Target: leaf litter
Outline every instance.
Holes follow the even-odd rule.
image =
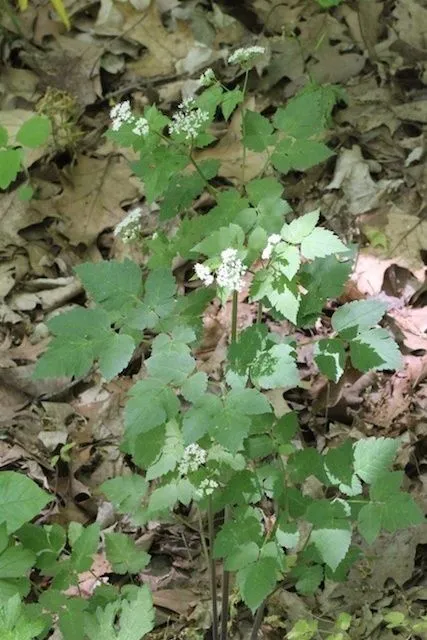
[[[250,76],[250,109],[261,112],[293,96],[310,78],[344,85],[347,102],[336,109],[330,136],[336,157],[302,175],[290,173],[284,180],[285,194],[298,214],[319,207],[334,231],[361,244],[352,278],[340,303],[376,296],[388,303],[387,322],[404,352],[404,367],[394,374],[359,374],[347,369],[340,384],[327,386],[315,375],[310,347],[301,351],[304,380],[300,390],[275,394],[274,404],[280,413],[297,407],[305,434],[321,448],[331,439],[338,444],[345,435],[401,435],[404,443],[402,459],[409,487],[421,502],[426,501],[427,467],[425,416],[427,405],[426,219],[427,199],[425,158],[427,59],[426,31],[427,11],[420,1],[361,3],[358,8],[343,3],[325,12],[315,3],[261,0],[212,4],[167,0],[120,3],[103,0],[97,6],[87,2],[67,2],[73,29],[68,33],[46,7],[31,7],[20,19],[21,34],[7,17],[3,26],[17,39],[0,86],[1,122],[12,137],[22,122],[34,115],[49,87],[70,94],[78,106],[77,124],[83,133],[74,146],[59,150],[51,146],[31,150],[25,162],[39,194],[30,202],[19,201],[15,188],[0,195],[0,253],[1,329],[0,396],[9,412],[1,418],[0,468],[21,469],[47,486],[56,480],[52,459],[68,443],[55,485],[63,503],[50,517],[50,522],[89,522],[98,517],[106,527],[141,535],[141,528],[116,514],[110,505],[97,497],[97,488],[106,479],[131,471],[117,445],[122,432],[122,407],[130,382],[142,376],[137,359],[128,374],[108,384],[94,371],[81,380],[31,381],[32,370],[47,341],[46,321],[54,312],[84,304],[81,287],[70,269],[81,262],[128,256],[133,251],[113,239],[111,231],[133,204],[145,206],[144,227],[148,236],[156,229],[157,211],[145,205],[143,187],[131,177],[128,159],[102,139],[109,100],[131,95],[141,105],[160,100],[166,110],[198,88],[196,78],[207,65],[224,74],[221,62],[231,48],[259,34],[259,43],[268,48],[267,61]],[[355,638],[385,638],[376,621],[379,608],[400,606],[403,595],[418,609],[423,600],[417,566],[425,562],[426,534],[422,528],[381,539],[367,566],[357,564],[345,586],[326,585],[316,601],[286,591],[272,599],[268,614],[292,621],[312,613],[333,617],[342,610],[353,610],[357,621]],[[151,584],[163,623],[175,614],[175,624],[160,630],[162,637],[180,637],[187,624],[202,630],[210,626],[203,600],[206,594],[206,567],[197,541],[195,513],[177,513],[178,521],[168,525],[152,522],[144,535],[153,555],[152,565],[140,575]],[[205,334],[198,355],[201,369],[219,376],[225,355],[225,338],[230,322],[230,309],[212,305],[204,318]],[[241,125],[238,111],[213,147],[200,152],[200,159],[215,158],[221,162],[220,177],[231,182],[241,177],[242,149],[235,136]],[[113,577],[101,548],[89,576],[81,575],[81,588],[89,593],[97,580],[107,582]],[[265,165],[264,155],[249,151],[247,178],[259,175]],[[256,312],[242,291],[239,326],[250,326]],[[188,284],[186,264],[175,265],[181,288]],[[269,321],[271,330],[289,335],[290,324]],[[265,624],[266,637],[277,638],[274,622]],[[235,82],[228,70],[222,81]],[[295,339],[304,346],[305,336],[296,334]]]

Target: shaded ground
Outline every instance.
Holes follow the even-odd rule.
[[[38,110],[53,117],[55,136],[45,148],[32,151],[25,159],[36,195],[29,203],[19,201],[15,187],[0,196],[0,316],[1,320],[0,391],[1,416],[0,467],[19,469],[57,492],[58,504],[49,521],[89,523],[95,516],[105,527],[117,524],[110,506],[97,496],[97,488],[104,479],[127,472],[130,467],[117,448],[122,430],[121,407],[141,363],[137,360],[116,382],[105,384],[96,372],[84,380],[32,381],[34,363],[49,341],[45,321],[56,311],[85,303],[83,291],[71,268],[81,262],[129,256],[142,263],[142,256],[113,238],[112,230],[133,203],[143,205],[143,231],[148,237],[158,228],[157,211],[144,204],[144,188],[131,174],[126,155],[103,138],[111,102],[130,97],[138,108],[154,101],[167,111],[198,88],[197,77],[209,65],[226,84],[239,82],[222,62],[236,45],[256,43],[268,47],[267,61],[250,76],[251,109],[266,112],[287,100],[310,79],[319,82],[339,83],[345,88],[348,102],[337,107],[329,141],[337,156],[306,173],[284,176],[285,195],[297,214],[319,207],[328,225],[348,241],[361,245],[354,274],[341,302],[377,295],[388,302],[387,324],[403,349],[405,368],[394,375],[357,373],[349,369],[338,385],[330,387],[314,371],[310,346],[301,350],[300,368],[307,383],[303,390],[275,394],[270,400],[298,409],[305,439],[321,448],[351,435],[401,435],[403,444],[399,463],[405,468],[407,487],[427,509],[427,292],[425,276],[427,249],[427,167],[425,156],[427,113],[427,5],[421,0],[345,3],[324,12],[315,1],[179,2],[175,0],[120,2],[67,2],[73,28],[67,32],[46,4],[32,6],[14,23],[6,13],[2,19],[1,123],[12,137],[22,123]],[[284,637],[279,623],[314,614],[333,618],[341,609],[356,613],[355,638],[401,638],[379,626],[377,612],[388,607],[422,611],[426,604],[427,531],[420,528],[381,539],[344,585],[326,584],[318,598],[305,599],[284,590],[272,598],[264,631],[266,638]],[[163,626],[157,637],[188,637],[209,625],[206,573],[195,514],[182,512],[176,524],[153,523],[144,532],[123,521],[117,526],[132,533],[154,556],[148,572],[142,576],[151,586]],[[198,355],[210,375],[220,375],[231,312],[213,305],[205,318],[206,335]],[[236,115],[228,130],[219,129],[220,143],[204,153],[221,160],[220,176],[231,181],[239,176],[240,150],[233,135],[240,124]],[[256,313],[242,291],[239,322],[241,328],[251,324]],[[250,153],[247,179],[257,176],[264,166],[263,157]],[[178,264],[175,273],[180,287],[189,286],[190,265]],[[93,568],[95,575],[110,575],[101,554]],[[54,467],[51,459],[66,443],[74,445]],[[236,615],[236,634],[246,637],[246,620]],[[88,580],[81,589],[90,594],[95,582]],[[288,335],[292,327],[274,325],[274,329]],[[304,345],[310,336],[295,335]],[[198,207],[210,204],[203,196]]]

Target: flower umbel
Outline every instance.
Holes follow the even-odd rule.
[[[119,103],[112,108],[110,112],[110,116],[112,120],[112,131],[118,131],[124,123],[128,123],[133,122],[135,118],[132,114],[131,109],[130,102],[129,100]]]
[[[146,136],[149,132],[149,128],[148,121],[143,117],[141,117],[137,119],[133,128],[133,133],[140,136]]]
[[[248,47],[244,48],[240,48],[235,51],[230,55],[228,59],[228,63],[232,65],[239,64],[244,65],[248,63],[253,61],[257,57],[263,55],[265,52],[265,48],[261,46],[255,45]]]
[[[120,237],[124,243],[129,243],[135,240],[139,237],[140,231],[140,220],[141,208],[137,207],[128,213],[128,215],[115,227],[114,231],[114,235]]]
[[[211,67],[205,70],[205,71],[200,77],[199,79],[201,86],[205,87],[209,87],[210,86],[216,82],[216,79],[215,74]]]
[[[263,251],[262,254],[262,259],[265,260],[269,260],[273,251],[275,246],[282,240],[281,236],[278,234],[274,234],[270,235],[267,241],[267,245]]]
[[[194,443],[187,446],[185,450],[182,458],[179,464],[178,471],[181,476],[186,476],[189,471],[193,472],[197,471],[199,467],[206,463],[207,452],[198,445]]]
[[[246,269],[241,261],[238,257],[237,249],[229,248],[221,252],[221,256],[222,262],[217,271],[216,277],[218,285],[223,288],[235,291],[241,291],[243,287],[243,277],[246,273]]]
[[[200,499],[212,495],[214,491],[220,485],[214,479],[207,479],[202,480],[199,486],[196,491],[196,496]]]
[[[173,121],[169,128],[169,133],[172,135],[184,135],[186,140],[191,140],[197,136],[203,127],[209,120],[209,113],[198,108],[196,108],[196,103],[194,98],[186,98],[179,106],[179,111],[172,116]]]
[[[202,281],[205,286],[208,286],[212,284],[214,280],[214,278],[211,272],[210,268],[200,263],[196,263],[194,269],[197,277]]]

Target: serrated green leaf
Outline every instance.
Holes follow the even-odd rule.
[[[260,550],[257,544],[254,542],[249,541],[246,545],[238,547],[234,552],[228,555],[223,568],[228,571],[237,571],[245,567],[254,562],[258,559]]]
[[[71,540],[72,551],[71,558],[71,565],[73,570],[78,573],[87,571],[91,568],[93,561],[93,556],[98,549],[100,533],[100,526],[96,523],[94,523],[81,529],[80,535],[75,539]]]
[[[369,299],[350,302],[343,305],[332,315],[332,326],[343,338],[350,339],[354,338],[357,334],[373,327],[381,320],[387,308],[386,303],[375,299]]]
[[[222,410],[222,404],[219,398],[212,394],[206,393],[199,401],[196,405],[192,407],[184,414],[183,423],[183,430],[184,444],[187,445],[197,441],[209,432],[214,427],[217,417]]]
[[[315,228],[310,234],[302,239],[301,244],[301,252],[303,256],[308,259],[313,259],[319,257],[325,257],[329,255],[348,251],[348,249],[334,233],[326,229],[320,228]]]
[[[37,363],[34,374],[34,378],[66,376],[83,376],[88,373],[94,361],[98,359],[101,372],[106,379],[111,379],[121,371],[127,364],[134,350],[134,342],[130,336],[118,335],[111,329],[108,314],[101,309],[89,309],[77,308],[55,317],[48,324],[49,328],[55,335],[47,350]]]
[[[258,152],[264,151],[267,147],[273,143],[274,139],[272,135],[273,127],[269,120],[260,114],[249,110],[245,110],[242,126],[242,131],[243,135],[242,140],[244,145],[249,149]]]
[[[222,251],[230,247],[239,248],[243,247],[245,235],[241,227],[235,224],[231,224],[227,227],[222,227],[205,238],[204,240],[192,248],[194,252],[203,254],[209,257],[218,257]]]
[[[302,265],[299,274],[301,284],[307,290],[307,294],[301,298],[301,302],[298,317],[298,326],[311,326],[314,324],[321,312],[327,299],[338,297],[342,292],[345,283],[348,279],[352,269],[352,260],[338,260],[336,256],[332,255],[325,258],[317,258],[312,262],[308,262]]]
[[[325,563],[334,571],[346,555],[349,549],[351,541],[351,529],[317,529],[312,531],[310,539],[316,547]]]
[[[297,247],[283,243],[279,243],[274,249],[272,260],[273,268],[283,274],[288,280],[292,280],[297,273],[300,267],[301,261],[300,253]]]
[[[188,378],[183,384],[181,388],[181,392],[184,398],[188,401],[194,403],[198,402],[205,393],[207,389],[208,380],[206,372],[197,372]]]
[[[328,451],[324,457],[324,462],[327,474],[333,476],[338,482],[350,485],[353,477],[354,463],[354,449],[350,440],[346,440],[343,444]]]
[[[114,572],[121,574],[133,574],[137,573],[146,567],[150,560],[149,554],[137,547],[134,541],[127,534],[119,533],[106,533],[105,537],[106,553],[107,559],[111,564]]]
[[[273,118],[274,126],[293,138],[304,139],[319,135],[328,127],[332,109],[339,96],[336,87],[329,85],[318,86],[311,84],[289,101],[286,107],[278,109]]]
[[[151,356],[146,361],[146,367],[151,376],[165,384],[171,383],[177,385],[182,384],[195,368],[195,361],[191,354],[190,348],[183,342],[173,339],[165,334],[161,334],[155,338],[152,344]]]
[[[270,389],[284,387],[291,387],[298,386],[300,380],[296,363],[294,350],[289,344],[279,344],[272,346],[268,351],[263,351],[258,355],[251,368],[250,373],[252,382],[257,386],[266,389]]]
[[[311,475],[315,475],[317,478],[322,480],[325,476],[323,465],[323,457],[313,448],[306,448],[306,449],[298,451],[291,455],[288,464],[289,471],[294,482],[297,483],[301,482]]]
[[[207,183],[198,172],[195,171],[189,174],[183,173],[178,174],[172,177],[166,190],[160,208],[160,220],[168,220],[183,212],[191,206],[195,198],[201,194]],[[219,167],[219,161],[215,160],[211,160],[200,163],[199,169],[208,181],[216,175]]]
[[[286,518],[282,518],[279,522],[278,527],[276,531],[276,538],[279,545],[288,549],[292,549],[297,546],[300,536],[296,523],[287,522]]]
[[[272,306],[285,318],[294,324],[296,324],[298,311],[300,303],[301,297],[294,284],[289,281],[285,276],[281,276],[274,279],[267,294],[268,299]]]
[[[36,556],[36,566],[48,575],[55,565],[58,557],[66,543],[66,537],[65,530],[57,524],[49,525],[42,527],[27,523],[19,529],[18,535],[25,548],[33,552]]]
[[[390,335],[387,330],[380,328],[373,328],[358,334],[350,343],[350,355],[352,363],[355,368],[365,372],[372,370],[393,370],[400,369],[402,365],[402,358],[399,349],[397,345]]]
[[[272,156],[271,161],[275,169],[285,174],[292,170],[301,171],[305,171],[314,166],[326,160],[334,154],[326,145],[320,142],[309,140],[297,140],[288,138],[283,140],[278,143]]]
[[[174,308],[175,302],[176,282],[169,268],[158,268],[150,272],[145,282],[145,291],[142,305],[137,305],[134,311],[130,313],[126,320],[128,326],[139,330],[155,328],[159,321],[168,316]]]
[[[332,380],[337,383],[341,377],[344,371],[346,360],[346,353],[344,343],[338,339],[324,339],[316,343],[314,354],[314,359],[321,373],[322,373],[330,380]]]
[[[399,439],[370,437],[359,440],[354,446],[354,471],[364,482],[371,484],[375,482],[381,474],[389,468],[395,457],[400,444]]]
[[[154,490],[150,497],[149,508],[148,512],[150,516],[154,514],[162,512],[171,508],[179,501],[188,504],[193,496],[193,488],[190,482],[186,479],[181,479],[177,481],[173,481]]]
[[[318,222],[320,214],[320,210],[318,209],[301,216],[295,219],[290,223],[283,226],[281,231],[281,235],[284,240],[292,244],[299,244],[307,236],[312,233]]]
[[[161,425],[175,417],[179,409],[180,404],[178,399],[171,389],[166,386],[162,381],[153,378],[149,378],[138,382],[131,388],[130,397],[125,408],[125,421],[126,435],[131,438],[140,434],[145,433],[156,427]]]
[[[246,373],[258,354],[263,348],[267,338],[268,330],[266,325],[255,324],[243,330],[239,335],[238,340],[232,343],[228,349],[228,360],[233,371],[243,375]]]
[[[324,571],[321,565],[306,566],[297,566],[292,570],[291,575],[297,579],[295,586],[299,594],[306,595],[312,595],[317,590],[324,578]],[[301,636],[295,635],[295,638],[303,638],[307,637],[310,638],[313,636]]]
[[[37,637],[44,630],[45,622],[42,618],[36,619],[30,619],[27,614],[27,608],[22,605],[19,595],[15,595],[4,600],[0,606],[0,637],[4,640],[31,640]]]
[[[348,506],[344,500],[336,499],[331,501],[326,499],[318,499],[311,503],[308,507],[305,515],[306,519],[314,525],[318,529],[339,529],[348,527],[347,520],[349,516],[348,511]]]
[[[241,549],[251,542],[255,542],[259,548],[262,543],[262,527],[257,513],[254,508],[245,506],[235,510],[231,519],[225,522],[215,537],[214,548],[214,558],[225,558],[236,553]]]
[[[237,575],[237,580],[242,597],[246,605],[252,610],[258,608],[266,598],[274,589],[276,585],[278,577],[277,564],[274,558],[262,558],[248,566],[240,570]]]
[[[21,151],[18,149],[0,149],[0,189],[7,189],[12,182],[16,179],[21,167]]]
[[[31,550],[27,549],[20,545],[13,545],[4,550],[0,555],[0,580],[8,580],[12,578],[19,578],[26,574],[36,563],[36,555]]]
[[[141,476],[133,473],[132,475],[113,478],[105,481],[101,484],[100,489],[117,510],[121,513],[127,513],[131,514],[140,507],[142,498],[144,497],[148,489],[148,482]]]
[[[135,174],[143,180],[145,188],[145,194],[149,203],[151,203],[165,192],[171,179],[180,171],[186,167],[188,163],[188,158],[185,154],[178,152],[167,146],[159,146],[148,149],[146,148],[142,150],[138,161],[131,163],[131,167]]]
[[[369,545],[378,537],[381,530],[381,509],[375,504],[368,504],[363,506],[358,515],[358,528],[360,533]]]
[[[234,89],[223,93],[221,105],[221,109],[225,120],[229,120],[228,119],[235,109],[237,105],[243,102],[244,96],[243,92],[240,89],[236,88]]]
[[[280,199],[284,189],[282,184],[279,181],[272,177],[267,177],[249,181],[245,188],[251,204],[255,207],[259,205],[262,200],[267,199],[271,199],[276,200]]]
[[[16,142],[28,148],[36,148],[44,144],[48,139],[51,132],[51,122],[47,117],[36,115],[25,121],[21,126],[16,135]]]
[[[164,475],[169,472],[174,470],[179,460],[181,459],[184,452],[183,437],[178,424],[174,419],[166,424],[165,440],[161,452],[159,456],[147,470],[146,477],[147,480],[151,480]]]
[[[11,471],[0,471],[0,524],[5,523],[9,534],[13,533],[25,523],[31,521],[46,505],[51,499],[49,495],[40,489],[36,483],[24,475]]]
[[[125,315],[131,311],[139,301],[139,297],[142,291],[142,275],[140,267],[133,261],[125,258],[124,262],[110,261],[105,261],[98,263],[86,263],[78,265],[74,269],[91,297],[100,305],[110,312],[119,312],[119,315]]]
[[[147,586],[139,587],[136,597],[129,602],[125,601],[122,605],[120,619],[120,630],[116,640],[140,640],[154,628],[154,609],[152,603],[152,598],[149,590]]]

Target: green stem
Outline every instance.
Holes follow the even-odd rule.
[[[264,601],[257,610],[254,620],[254,622],[250,638],[250,640],[257,640],[258,636],[258,632],[261,626],[264,614],[265,606],[265,601]]]
[[[257,324],[261,324],[262,323],[262,319],[263,307],[261,300],[258,304],[257,311],[257,315],[256,322]]]
[[[229,572],[225,571],[223,572],[222,593],[221,616],[221,633],[220,640],[227,640],[228,632],[229,604],[230,578]],[[229,518],[229,507],[226,507],[224,514],[224,524]]]
[[[209,496],[208,509],[208,523],[209,545],[210,569],[211,596],[212,604],[212,640],[218,640],[218,614],[217,593],[216,570],[216,563],[213,555],[214,533],[214,528],[212,498]]]
[[[195,168],[197,172],[200,176],[204,182],[209,193],[215,197],[217,197],[218,193],[218,189],[217,189],[210,184],[207,179],[204,175],[200,167],[193,157],[191,152],[190,151],[189,157],[190,161]]]
[[[242,132],[243,146],[242,169],[242,190],[244,189],[245,183],[245,174],[246,158],[247,150],[244,142],[245,136],[245,114],[246,110],[243,106],[242,113]],[[244,97],[243,100],[245,100],[248,80],[249,70],[245,70],[245,77],[242,92]]]
[[[231,337],[231,342],[233,343],[237,341],[237,330],[238,308],[238,292],[233,290],[232,307],[232,314]]]

